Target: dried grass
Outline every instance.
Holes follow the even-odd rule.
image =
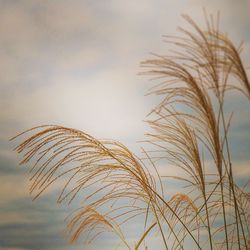
[[[176,45],[177,49],[169,56],[154,55],[154,58],[141,63],[147,69],[146,73],[161,81],[149,93],[162,96],[162,101],[151,112],[148,122],[153,131],[148,134],[148,141],[155,149],[156,154],[144,151],[148,164],[137,157],[121,143],[113,140],[99,140],[79,130],[51,125],[33,128],[13,138],[25,137],[24,141],[15,148],[16,152],[24,154],[21,164],[26,164],[33,159],[37,159],[30,170],[31,176],[31,192],[36,200],[50,185],[62,178],[65,182],[58,198],[59,203],[66,201],[70,203],[77,197],[81,198],[85,204],[69,220],[67,227],[73,243],[81,234],[88,234],[90,242],[103,231],[110,231],[117,235],[129,250],[131,249],[122,232],[120,226],[137,217],[143,217],[145,221],[145,230],[133,249],[139,249],[151,231],[160,233],[165,249],[185,249],[187,240],[194,242],[198,249],[247,249],[248,245],[250,217],[249,194],[234,182],[228,137],[231,117],[225,118],[224,103],[228,90],[238,90],[250,98],[250,87],[246,72],[240,57],[241,47],[236,48],[227,35],[219,31],[219,15],[215,18],[205,13],[206,28],[202,29],[189,17],[184,14],[184,18],[191,26],[193,32],[179,28],[182,35],[178,37],[167,37],[167,41]],[[157,170],[157,160],[166,159],[184,172],[184,177],[173,177],[187,184],[187,193],[177,193],[168,201],[164,194],[163,178]],[[209,165],[205,164],[205,157],[210,157],[213,162]],[[155,170],[157,178],[152,174]]]

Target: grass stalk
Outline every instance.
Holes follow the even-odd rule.
[[[141,244],[144,240],[148,234],[157,224],[156,222],[152,224],[143,234],[139,240],[135,247],[135,250],[138,250]]]
[[[210,249],[213,250],[212,236],[211,231],[211,227],[210,223],[209,214],[207,203],[206,195],[205,193],[205,189],[203,194],[204,198],[204,201],[206,214],[207,224],[208,231],[209,237]]]
[[[227,128],[224,113],[223,108],[223,104],[224,103],[220,102],[220,107],[222,119],[223,129],[224,130],[226,147],[227,156],[229,164],[229,171],[227,171],[229,180],[229,185],[232,191],[233,197],[234,206],[234,210],[236,222],[237,235],[238,243],[239,250],[240,250],[241,246],[240,245],[241,240],[240,239],[240,232],[238,224],[240,220],[241,230],[242,228],[243,239],[246,247],[247,247],[247,243],[245,234],[241,218],[239,211],[238,204],[236,199],[236,195],[235,193],[233,175],[232,170],[232,166],[230,153],[229,144],[227,136]]]

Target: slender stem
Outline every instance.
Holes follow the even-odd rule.
[[[154,212],[157,222],[157,223],[159,226],[159,227],[163,240],[166,250],[168,250],[167,242],[166,241],[162,228],[158,217],[154,206],[152,203],[152,205]]]
[[[247,244],[244,230],[243,226],[242,221],[239,210],[238,205],[235,194],[234,183],[232,172],[231,171],[229,179],[230,181],[230,185],[233,193],[233,197],[234,205],[236,216],[236,221],[237,233],[239,249],[240,249],[240,242],[239,225],[237,224],[240,222],[242,232],[245,245],[247,248]],[[238,221],[239,218],[239,222]]]
[[[189,225],[190,224],[192,223],[194,219],[196,219],[200,212],[201,212],[205,205],[212,196],[215,191],[219,185],[221,181],[221,180],[217,183],[216,184],[216,185],[209,195],[206,199],[206,200],[199,209],[196,213],[194,217],[189,221]],[[198,247],[200,250],[201,248],[199,248],[199,245],[198,246]],[[203,221],[202,218],[201,220]],[[203,223],[205,224],[204,221]]]
[[[167,224],[169,228],[175,237],[178,243],[178,246],[182,244],[181,243],[173,228],[171,226],[169,222],[162,211],[160,207],[157,203],[156,201],[156,206],[157,206],[160,212]],[[184,249],[182,245],[181,247],[183,249]]]
[[[184,223],[179,217],[176,213],[166,201],[154,190],[149,186],[147,187],[164,203],[173,214],[178,220],[187,231],[188,233],[194,241],[198,247],[200,250],[201,248],[199,244],[196,239],[195,239],[193,235]]]
[[[205,191],[205,188],[204,190],[203,196],[204,198],[205,206],[207,221],[207,225],[208,229],[209,237],[210,246],[211,250],[213,250],[212,238],[211,231],[209,216],[208,208],[207,203]]]
[[[218,165],[218,169],[221,169],[220,173],[219,171],[220,181],[220,188],[222,205],[223,215],[224,229],[226,245],[226,249],[229,250],[228,232],[227,223],[226,213],[225,206],[224,194],[223,183],[223,172],[222,167],[222,165],[223,167],[222,160],[221,161],[217,163]],[[218,123],[218,131],[219,129],[221,117],[223,117],[223,99],[218,93],[217,97],[219,106]],[[227,133],[225,126],[223,126],[224,130],[224,134],[225,138],[227,137]],[[222,149],[220,149],[220,154],[222,155],[222,159],[223,159],[223,145],[222,147],[221,145]],[[225,165],[225,170],[227,173],[227,168]]]
[[[243,226],[237,202],[236,197],[234,186],[234,182],[233,178],[232,169],[231,158],[230,153],[228,140],[227,135],[227,128],[224,115],[223,108],[223,102],[220,101],[220,109],[222,117],[223,126],[225,137],[226,147],[227,155],[229,163],[229,174],[227,170],[230,186],[231,190],[232,188],[234,206],[236,221],[237,232],[238,244],[239,250],[241,249],[240,242],[239,228],[238,223],[239,223],[238,220],[239,219],[242,231],[244,241],[246,248],[247,246],[247,244]]]
[[[152,224],[144,233],[138,242],[135,247],[135,250],[138,250],[139,248],[139,247],[147,235],[157,224],[156,222]]]
[[[225,231],[226,243],[227,250],[229,249],[228,233],[226,232],[228,231],[227,228],[226,212],[225,209],[224,193],[223,184],[223,180],[222,182],[223,177],[219,177],[221,178],[220,186],[221,192],[222,205],[223,213],[223,218]]]

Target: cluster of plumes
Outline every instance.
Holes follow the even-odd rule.
[[[87,134],[81,131],[53,125],[37,127],[27,131],[17,136],[27,136],[27,132],[34,134],[16,147],[17,153],[23,153],[23,159],[20,164],[25,164],[34,159],[36,159],[33,166],[30,170],[31,176],[31,182],[30,191],[34,195],[34,199],[38,197],[52,184],[57,181],[62,180],[62,188],[58,198],[58,202],[68,201],[69,204],[78,197],[85,205],[71,219],[68,225],[72,236],[71,241],[75,241],[82,231],[89,231],[95,235],[90,235],[90,239],[98,234],[94,229],[101,223],[103,229],[109,229],[109,231],[114,231],[123,237],[118,225],[118,223],[113,223],[114,219],[121,224],[126,221],[139,215],[148,213],[149,208],[153,207],[156,214],[162,205],[157,198],[156,182],[152,174],[143,166],[141,161],[134,156],[126,147],[117,141],[105,140],[98,140]],[[104,210],[106,208],[106,212],[99,213],[98,210]],[[119,199],[123,199],[122,204]]]
[[[241,48],[236,48],[228,37],[220,31],[218,26],[219,14],[216,21],[212,16],[206,18],[206,30],[201,29],[190,17],[183,15],[184,19],[190,24],[194,31],[192,32],[182,28],[178,29],[183,35],[179,37],[169,37],[166,42],[174,44],[177,48],[170,56],[163,56],[155,55],[154,59],[143,62],[143,66],[149,68],[148,73],[161,82],[150,90],[150,94],[160,95],[164,98],[152,112],[153,118],[148,121],[154,132],[149,134],[149,142],[155,145],[162,152],[160,156],[158,151],[154,159],[166,158],[185,173],[185,177],[174,177],[187,183],[193,190],[192,195],[199,212],[195,217],[200,220],[199,226],[203,224],[207,232],[210,249],[218,247],[230,249],[235,247],[239,249],[246,248],[249,235],[249,200],[245,199],[243,204],[238,197],[247,197],[242,194],[240,196],[232,174],[232,165],[228,140],[228,131],[231,117],[225,118],[224,106],[227,90],[238,90],[250,99],[250,87],[246,72],[240,57]],[[207,163],[206,158],[212,159]],[[193,221],[192,215],[188,220]]]
[[[163,97],[163,101],[152,111],[152,119],[147,122],[155,131],[148,134],[150,143],[157,147],[155,156],[144,151],[151,166],[146,166],[146,162],[138,158],[121,143],[111,140],[99,140],[79,130],[52,125],[36,127],[17,136],[27,138],[15,149],[24,156],[21,164],[25,164],[35,159],[34,164],[31,168],[31,192],[36,199],[53,183],[63,181],[58,200],[59,204],[64,201],[70,203],[75,200],[83,202],[84,206],[80,208],[68,218],[68,229],[72,242],[84,233],[90,242],[103,231],[115,232],[129,249],[131,249],[120,228],[122,224],[138,216],[143,216],[145,220],[145,230],[133,249],[138,249],[151,231],[157,229],[166,249],[184,249],[187,237],[200,249],[246,248],[249,234],[249,194],[237,186],[234,180],[228,140],[228,132],[230,121],[225,117],[224,110],[225,93],[229,90],[239,90],[250,98],[250,87],[246,73],[239,55],[241,48],[236,48],[227,36],[219,31],[217,20],[206,18],[206,30],[201,29],[189,16],[183,16],[193,29],[193,33],[181,28],[182,37],[170,37],[168,41],[178,47],[171,56],[157,56],[153,59],[143,62],[143,66],[149,68],[147,73],[162,81],[149,92]],[[185,193],[178,193],[168,200],[164,195],[164,188],[161,177],[157,170],[156,161],[163,158],[167,159],[172,165],[181,169],[185,175],[173,178],[186,182],[193,192],[189,196]],[[207,165],[204,157],[212,159]]]

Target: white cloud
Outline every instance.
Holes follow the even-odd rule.
[[[28,197],[28,180],[27,176],[21,176],[5,175],[1,175],[0,178],[1,187],[0,192],[1,199],[0,201],[0,205],[7,204],[7,203],[20,198]]]
[[[250,166],[249,162],[235,162],[233,165],[233,174],[237,177],[246,178],[244,177],[250,176]]]
[[[10,212],[6,211],[0,214],[0,225],[5,225],[22,224],[28,224],[35,223],[34,218],[30,218],[32,217],[26,213],[18,211],[13,212],[13,211]]]

